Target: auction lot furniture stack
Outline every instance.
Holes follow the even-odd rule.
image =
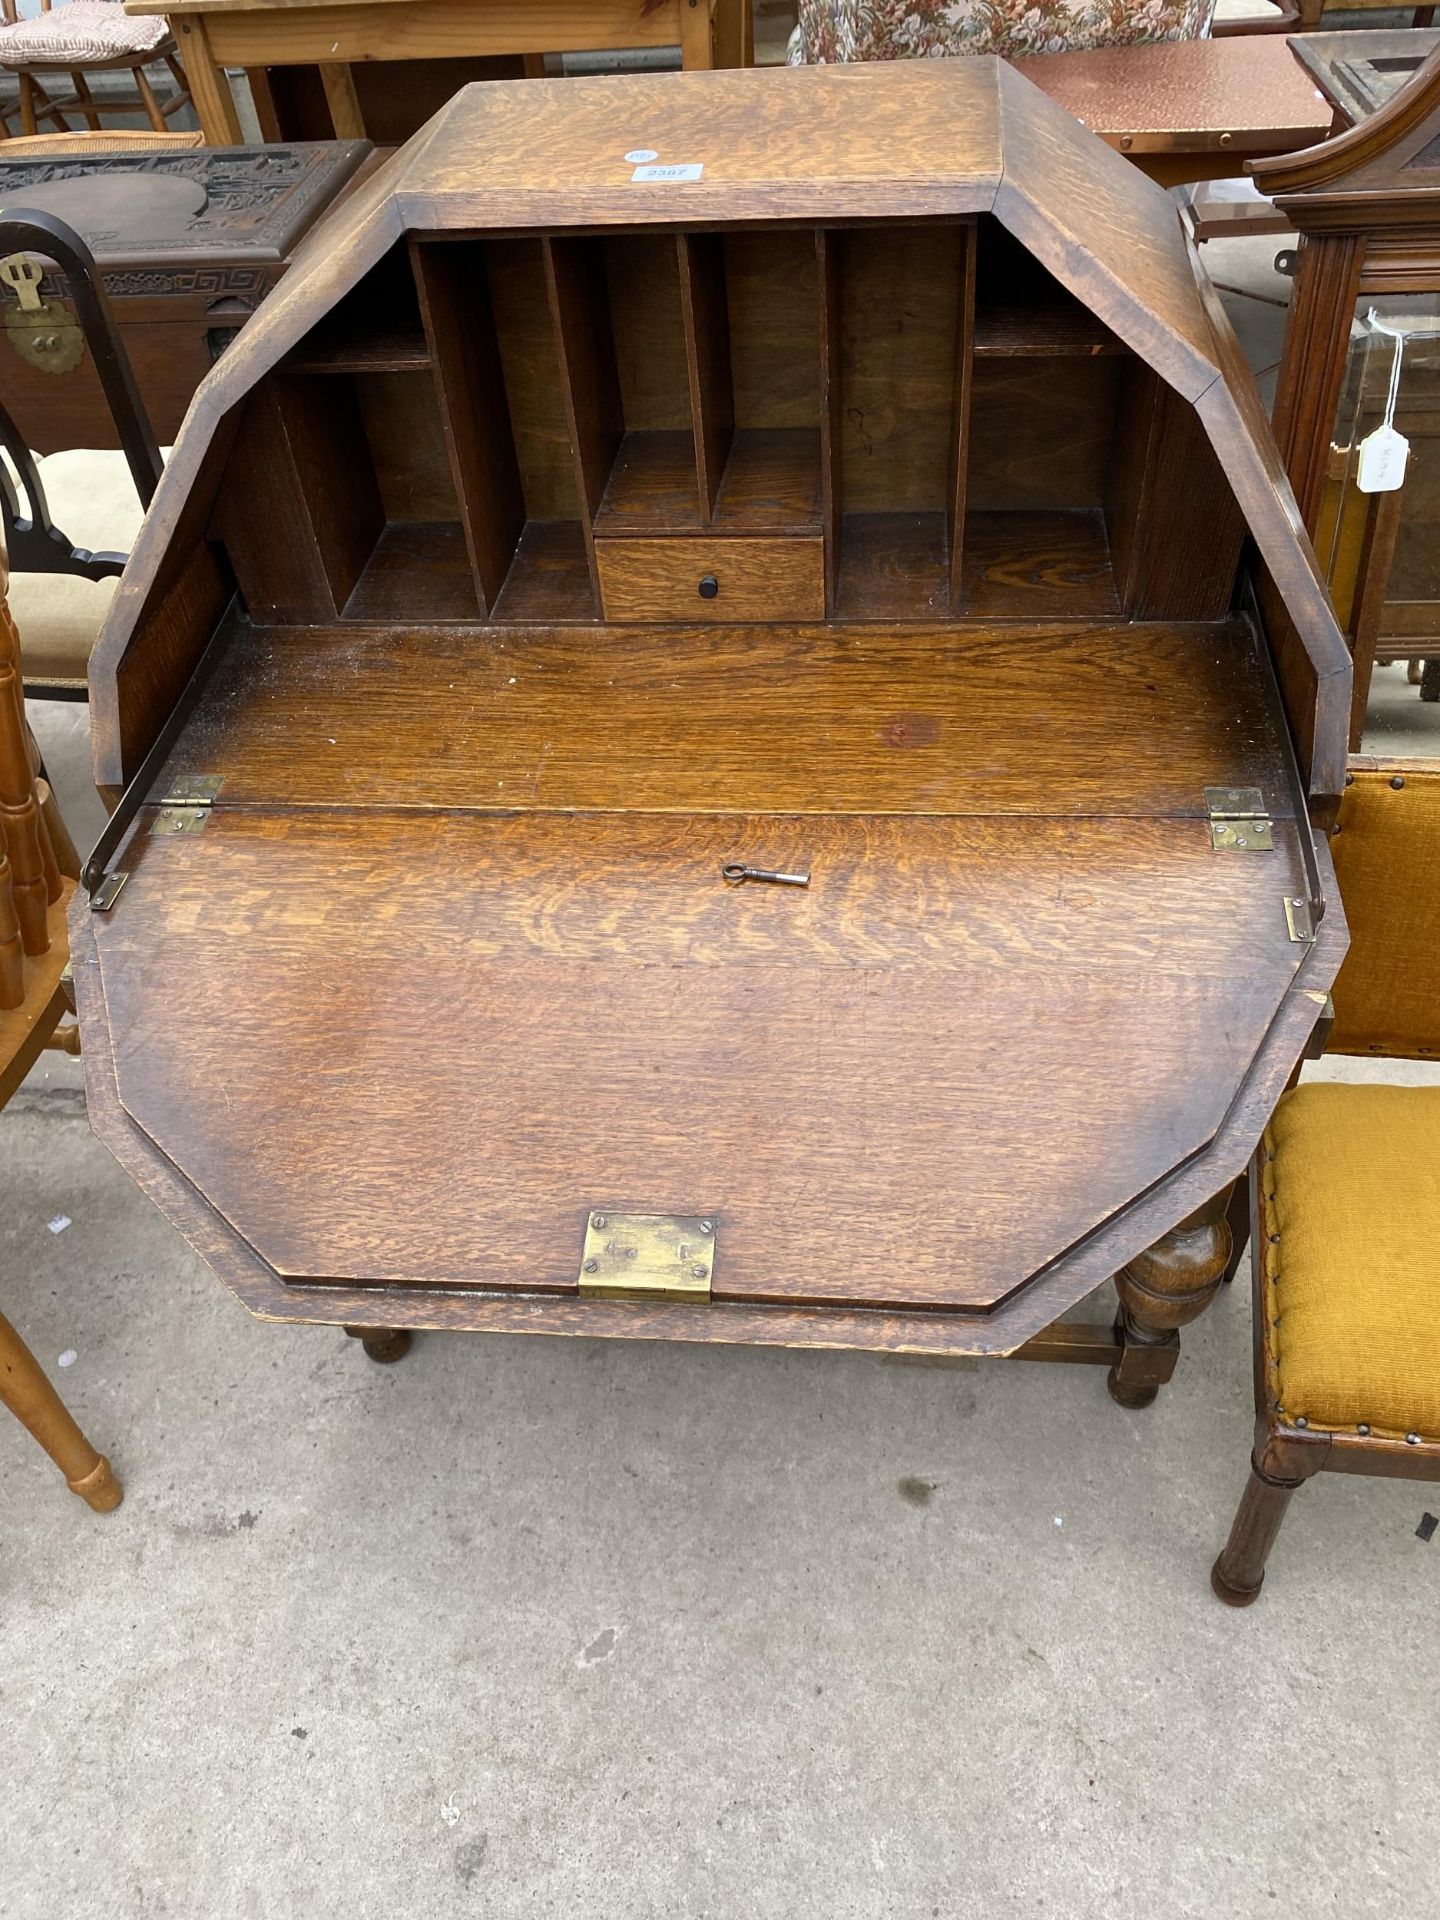
[[[1312,1033],[1346,941],[1322,831],[1342,785],[1350,668],[1242,358],[1164,194],[1009,68],[984,61],[471,87],[347,204],[207,380],[179,439],[91,666],[98,779],[118,805],[72,922],[95,1128],[257,1315],[353,1327],[382,1355],[418,1327],[1100,1359],[1120,1400],[1143,1405],[1174,1369],[1178,1329],[1216,1293],[1230,1253],[1226,1198]],[[1051,1324],[1113,1272],[1124,1304],[1118,1327]]]

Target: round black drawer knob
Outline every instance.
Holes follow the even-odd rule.
[[[701,598],[712,601],[719,593],[719,582],[713,574],[706,574],[699,580],[698,591]]]

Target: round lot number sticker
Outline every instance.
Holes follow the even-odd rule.
[[[632,164],[642,164],[654,161],[658,158],[657,150],[640,148],[627,152],[623,157],[626,162]]]

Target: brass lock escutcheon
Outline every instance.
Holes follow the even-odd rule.
[[[0,261],[0,279],[16,296],[17,305],[5,304],[4,323],[7,337],[17,353],[29,365],[45,373],[61,374],[71,371],[84,359],[85,343],[83,331],[62,303],[41,299],[39,290],[44,270],[40,263],[26,254],[14,254]]]

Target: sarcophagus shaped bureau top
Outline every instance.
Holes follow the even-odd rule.
[[[1306,1040],[1345,944],[1319,824],[1340,787],[1348,665],[1244,364],[1166,197],[1002,64],[958,63],[471,87],[401,153],[289,277],[197,396],[95,659],[97,777],[125,800],[74,932],[96,1126],[246,1302],[270,1317],[988,1351],[1013,1349],[1236,1174]],[[809,876],[808,886],[726,878],[727,865]]]

